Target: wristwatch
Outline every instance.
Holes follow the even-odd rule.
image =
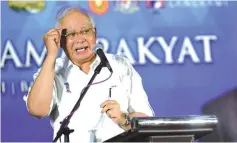
[[[129,125],[131,123],[131,119],[128,114],[124,113],[126,123],[125,121],[125,125]]]

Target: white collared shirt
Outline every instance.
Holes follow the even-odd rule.
[[[70,129],[74,129],[74,132],[70,134],[70,142],[93,142],[95,137],[97,142],[104,141],[117,135],[125,131],[121,127],[112,121],[105,113],[102,116],[100,105],[105,101],[110,99],[115,100],[120,104],[120,108],[122,112],[130,113],[133,112],[141,112],[149,116],[154,116],[154,112],[150,106],[147,96],[143,88],[141,78],[126,58],[117,55],[105,54],[113,70],[113,74],[108,80],[103,81],[109,77],[111,73],[105,66],[96,77],[93,83],[97,83],[90,86],[81,103],[79,108],[72,117],[68,126]],[[54,129],[54,138],[60,126],[60,122],[70,113],[80,96],[82,90],[88,83],[94,73],[95,68],[99,65],[101,59],[97,56],[96,60],[91,64],[89,73],[87,74],[80,70],[80,68],[72,63],[67,57],[58,58],[56,61],[55,70],[55,78],[52,103],[51,103],[49,116],[51,117],[51,124]],[[34,76],[34,80],[39,73],[40,69]],[[62,137],[62,143],[64,140],[63,135]],[[92,132],[94,129],[95,133]]]

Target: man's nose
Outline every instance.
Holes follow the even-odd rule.
[[[81,43],[85,41],[86,40],[84,36],[80,34],[76,34],[74,38],[74,42],[79,43]]]

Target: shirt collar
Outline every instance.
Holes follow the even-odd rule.
[[[96,70],[94,69],[99,65],[101,60],[99,56],[97,55],[96,54],[96,59],[94,60],[90,66],[91,71],[92,70]],[[65,62],[65,67],[67,71],[71,69],[72,67],[77,66],[71,62],[71,60],[67,57],[66,56],[67,60]]]
[[[96,54],[96,59],[94,60],[90,66],[91,71],[92,70],[95,70],[98,65],[100,64],[101,60],[99,56],[97,55]]]

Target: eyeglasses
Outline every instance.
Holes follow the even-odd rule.
[[[72,40],[75,39],[76,36],[79,35],[83,36],[84,38],[88,36],[90,36],[91,32],[91,30],[94,28],[89,28],[82,30],[79,32],[74,31],[70,32],[71,31],[67,32],[66,33],[66,34],[62,36],[64,36],[68,39]]]

